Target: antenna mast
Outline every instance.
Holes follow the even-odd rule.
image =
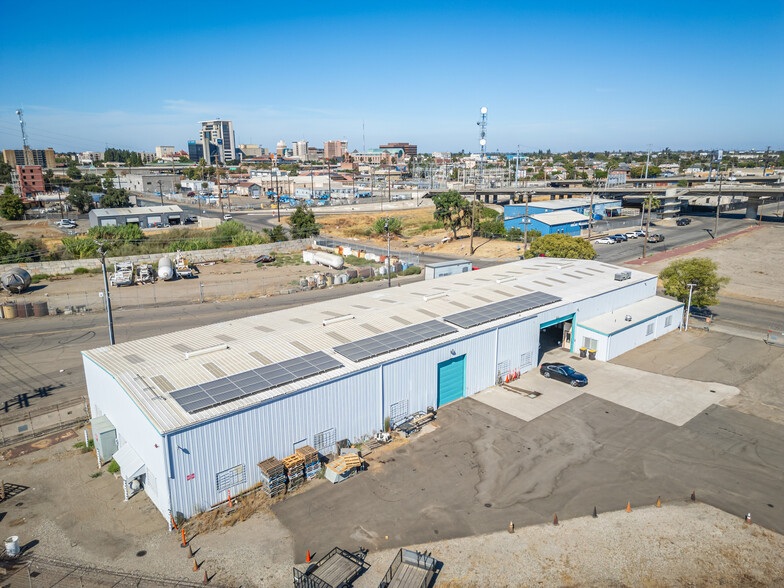
[[[486,147],[487,110],[486,106],[480,109],[481,119],[477,124],[480,128],[480,141],[479,141],[481,150],[480,171],[479,188],[483,188],[483,175],[485,163]]]
[[[29,149],[28,140],[26,133],[25,123],[23,117],[23,113],[22,109],[17,109],[16,114],[18,115],[20,124],[23,141],[23,148],[26,152]]]

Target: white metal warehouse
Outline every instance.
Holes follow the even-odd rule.
[[[330,454],[337,439],[353,440],[380,430],[386,417],[395,421],[409,414],[471,395],[494,384],[512,370],[527,371],[537,366],[540,351],[551,342],[574,350],[583,346],[596,350],[598,360],[607,360],[681,326],[682,304],[656,296],[656,276],[593,261],[536,258],[479,270],[138,340],[83,352],[85,370],[97,444],[103,460],[117,458],[128,491],[142,487],[168,521],[172,513],[192,514],[208,509],[262,480],[257,463],[272,456],[283,458],[305,443]]]

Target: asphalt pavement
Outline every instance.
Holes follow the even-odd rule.
[[[294,537],[294,552],[298,562],[308,550],[317,557],[333,547],[383,549],[505,530],[512,520],[517,527],[550,522],[556,512],[561,520],[590,515],[595,506],[600,513],[656,503],[658,496],[665,502],[687,502],[693,490],[697,499],[737,516],[739,522],[750,511],[756,524],[784,533],[784,505],[780,488],[784,487],[784,455],[781,451],[784,426],[714,405],[679,427],[589,395],[582,395],[528,423],[467,397],[439,409],[436,430],[382,456],[372,468],[336,485],[324,484],[275,505],[272,510]]]

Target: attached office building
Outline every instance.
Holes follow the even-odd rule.
[[[114,457],[120,465],[127,494],[142,488],[167,520],[181,512],[187,518],[261,482],[258,463],[270,457],[285,458],[301,445],[311,445],[324,454],[333,453],[336,441],[360,439],[381,429],[387,417],[394,424],[412,413],[469,396],[502,381],[509,372],[534,370],[550,342],[574,351],[590,345],[599,360],[606,360],[680,327],[682,304],[656,296],[656,276],[592,261],[536,258],[313,304],[124,343],[83,352],[87,389],[103,462]]]

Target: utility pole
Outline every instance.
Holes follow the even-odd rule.
[[[164,204],[163,199],[162,182],[163,181],[159,180],[157,182],[159,186],[159,190],[161,205],[162,207]]]
[[[221,211],[221,221],[223,221],[225,215],[224,212],[224,208],[221,191],[220,178],[219,156],[216,153],[216,174],[217,180],[218,198],[220,203]]]
[[[388,202],[391,202],[391,169],[388,169],[387,179],[388,193]]]
[[[328,160],[326,161],[327,165],[328,185],[328,195],[331,200],[332,193],[331,195],[331,170],[329,161]]]
[[[391,270],[390,247],[390,226],[389,228],[390,220],[390,216],[386,216],[385,228],[387,235],[387,268],[388,284],[388,288],[391,288]]]
[[[720,171],[720,159],[718,165],[717,174],[719,177],[719,182],[717,198],[716,209],[715,224],[714,229],[714,233],[713,237],[714,239],[718,237],[718,230],[720,210],[720,203],[722,184],[722,177]]]
[[[476,204],[477,194],[475,185],[474,197],[472,203],[471,221],[470,240],[470,254],[473,255],[475,251],[473,245],[475,228]]]
[[[594,182],[591,182],[591,186],[592,190],[590,196],[589,220],[588,233],[588,237],[590,240],[592,233],[593,214],[594,212],[593,208],[594,196]]]
[[[648,198],[648,212],[646,228],[645,233],[645,239],[643,242],[643,253],[642,257],[645,258],[647,254],[647,246],[648,238],[650,234],[650,223],[652,203],[653,196],[651,191]]]
[[[514,186],[516,191],[518,187],[519,165],[519,145],[517,145],[517,150],[515,164],[515,181]]]
[[[525,205],[524,212],[524,244],[523,248],[524,254],[527,249],[528,243],[527,235],[528,221],[528,208],[529,194],[524,192]]]
[[[693,289],[697,284],[692,283],[688,283],[689,288],[689,292],[688,303],[686,309],[686,316],[684,330],[687,331],[688,329],[688,324],[690,315],[690,311],[692,296]]]
[[[279,188],[278,177],[279,171],[276,166],[275,175],[275,184],[276,188],[275,191],[277,207],[277,218],[279,224],[281,222],[280,215],[280,199]]]
[[[371,202],[374,197],[374,168],[371,168],[371,187],[370,185],[371,191]]]
[[[98,252],[101,257],[102,270],[104,285],[104,294],[106,302],[107,312],[109,331],[110,345],[115,345],[115,340],[113,326],[113,321],[108,282],[105,259],[106,251],[104,248],[105,243],[95,240],[96,244],[98,244]]]

